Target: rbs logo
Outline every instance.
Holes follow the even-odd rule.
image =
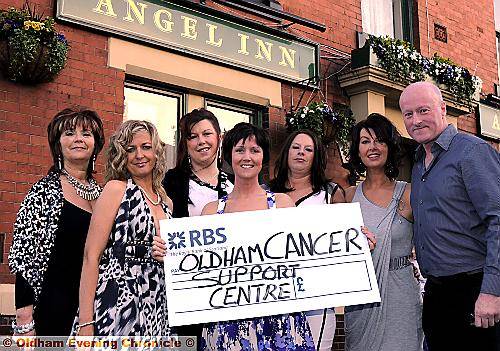
[[[186,239],[186,232],[178,232],[168,233],[168,250],[179,249],[189,247],[206,246],[214,244],[221,244],[226,242],[227,238],[225,234],[224,235],[225,227],[215,229],[211,229],[191,230],[187,233],[188,239]]]

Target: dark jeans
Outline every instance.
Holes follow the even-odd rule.
[[[471,324],[476,300],[479,294],[483,275],[481,272],[472,274],[465,273],[444,277],[428,277],[425,287],[422,322],[429,351],[446,351],[451,350],[456,351],[460,350],[469,351],[500,351],[500,339],[497,339],[500,327],[498,323],[493,327],[487,328],[477,328]]]

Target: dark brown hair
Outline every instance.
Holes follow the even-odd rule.
[[[189,157],[187,147],[187,140],[191,133],[191,130],[194,125],[203,120],[207,120],[210,121],[218,136],[219,137],[221,133],[221,129],[219,123],[217,119],[213,113],[203,108],[199,108],[201,109],[196,109],[186,114],[181,118],[179,122],[180,136],[180,140],[178,146],[177,158],[176,167],[185,172],[186,173],[190,173]]]
[[[327,164],[327,156],[326,149],[320,138],[313,132],[309,130],[298,130],[300,131],[295,131],[288,136],[275,162],[274,173],[274,178],[270,182],[270,189],[274,192],[289,192],[295,190],[287,187],[288,177],[288,153],[293,141],[297,135],[302,134],[308,135],[313,140],[314,148],[314,154],[310,177],[312,187],[314,192],[320,191],[328,181],[325,172]]]
[[[254,136],[256,144],[263,149],[263,163],[267,163],[269,161],[270,153],[270,142],[268,133],[264,129],[246,122],[240,122],[233,127],[232,129],[225,133],[222,146],[224,161],[228,162],[231,166],[232,162],[232,148],[241,140],[245,141],[252,136]]]
[[[74,129],[79,125],[86,129],[91,131],[94,137],[94,149],[92,153],[91,160],[88,165],[87,170],[87,179],[91,178],[94,172],[92,164],[92,158],[95,158],[103,148],[105,141],[102,121],[95,111],[87,109],[71,108],[66,108],[55,115],[54,117],[47,127],[48,142],[49,144],[53,160],[53,165],[49,171],[49,172],[53,171],[60,172],[59,159],[63,168],[64,166],[64,162],[61,149],[60,138],[63,132],[69,129]]]
[[[364,120],[357,123],[352,131],[352,141],[349,153],[349,160],[351,164],[351,168],[354,173],[355,179],[359,179],[359,176],[367,170],[364,164],[363,164],[359,155],[360,134],[363,129],[369,131],[371,128],[375,134],[371,136],[384,143],[388,146],[388,155],[384,170],[387,177],[392,180],[396,179],[399,174],[399,168],[401,161],[401,136],[395,126],[383,115],[376,113],[372,113]]]

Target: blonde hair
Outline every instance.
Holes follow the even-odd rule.
[[[122,123],[111,137],[109,142],[109,146],[107,150],[107,160],[105,170],[105,181],[116,180],[120,180],[124,181],[131,177],[127,169],[127,165],[128,155],[126,150],[128,146],[132,141],[135,134],[141,131],[146,131],[150,134],[152,141],[152,145],[156,158],[152,176],[153,191],[158,192],[164,201],[168,198],[162,184],[163,179],[167,170],[167,163],[165,145],[161,140],[155,126],[151,123],[147,121],[135,120],[129,120]]]

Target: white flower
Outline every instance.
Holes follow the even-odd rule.
[[[294,123],[294,118],[293,117],[289,119],[290,124],[291,123]]]
[[[305,118],[306,116],[305,112],[304,114],[303,112],[300,116],[301,118]]]
[[[307,113],[309,109],[306,105],[306,108],[305,106],[303,110],[306,114]]]

